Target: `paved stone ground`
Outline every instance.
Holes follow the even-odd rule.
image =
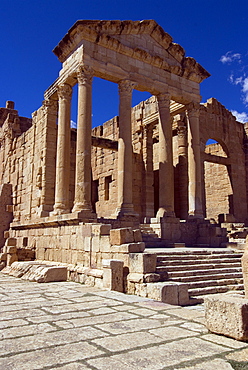
[[[134,370],[144,369],[155,370],[159,369],[174,370],[217,370],[248,369],[248,343],[239,342],[229,338],[208,333],[204,325],[204,307],[200,306],[182,308],[134,296],[130,296],[115,292],[104,291],[88,287],[72,282],[68,282],[41,284],[29,282],[7,276],[0,273],[0,339],[0,370],[18,369],[61,369],[65,370],[88,369],[97,369]]]

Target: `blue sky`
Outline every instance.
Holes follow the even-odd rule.
[[[153,19],[181,45],[186,51],[186,55],[194,57],[212,76],[201,83],[202,102],[213,96],[229,109],[241,114],[240,119],[248,122],[248,0],[142,0],[125,1],[103,0],[0,0],[0,76],[1,80],[0,89],[0,106],[4,108],[6,100],[14,100],[20,115],[30,117],[33,112],[41,106],[44,92],[51,83],[57,78],[61,65],[52,51],[71,26],[79,19],[128,19],[132,20]],[[94,79],[93,90],[93,125],[99,125],[118,113],[118,93],[116,85],[99,79]],[[134,92],[133,105],[148,97],[147,93]],[[72,119],[76,121],[76,90],[73,98]]]

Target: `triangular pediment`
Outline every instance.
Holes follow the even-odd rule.
[[[62,63],[67,59],[67,58],[77,47],[84,40],[103,46],[112,50],[115,50],[122,54],[128,54],[133,58],[151,64],[175,74],[199,83],[210,75],[203,67],[192,58],[186,57],[184,49],[179,45],[173,42],[172,37],[161,28],[154,20],[134,21],[122,21],[78,20],[55,48],[54,52]]]

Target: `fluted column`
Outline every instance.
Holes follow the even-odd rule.
[[[159,209],[157,213],[157,218],[168,217],[175,217],[174,208],[174,177],[173,160],[172,137],[172,125],[170,119],[170,95],[167,93],[162,93],[157,96],[159,117]]]
[[[69,213],[69,190],[70,168],[70,118],[72,89],[71,86],[65,83],[61,85],[58,89],[59,104],[58,119],[57,151],[56,158],[56,171],[55,194],[55,202],[53,214]]]
[[[79,68],[77,72],[78,88],[78,105],[77,128],[76,162],[75,192],[74,206],[72,212],[79,212],[86,211],[86,213],[92,213],[91,194],[91,146],[92,114],[92,82],[93,72],[91,68],[87,66],[84,66]]]
[[[199,218],[203,218],[202,199],[202,184],[201,169],[200,146],[199,121],[199,117],[200,113],[199,109],[200,107],[198,103],[191,103],[187,108],[188,130],[188,172],[189,188],[188,186],[189,209],[188,213],[190,217]]]
[[[131,116],[131,107],[133,84],[130,80],[124,80],[119,83],[119,129],[118,152],[118,183],[117,216],[124,216],[129,214],[133,214],[132,191],[132,162],[133,156],[132,139]]]

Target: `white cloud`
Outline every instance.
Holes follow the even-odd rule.
[[[70,121],[71,123],[70,124],[71,128],[77,128],[77,123],[72,120]]]
[[[240,113],[234,110],[231,110],[231,113],[236,117],[237,121],[242,122],[240,123],[244,123],[248,122],[248,114],[245,112]]]
[[[231,63],[236,60],[240,62],[241,58],[241,54],[239,53],[234,53],[230,51],[229,50],[226,54],[221,56],[220,60],[223,64],[228,63],[228,64]]]

